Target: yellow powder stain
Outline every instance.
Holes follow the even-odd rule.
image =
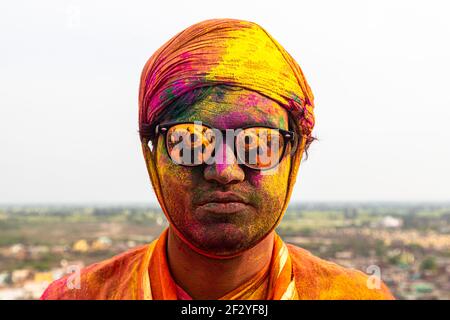
[[[279,44],[257,25],[253,25],[249,28],[245,27],[237,30],[228,31],[227,37],[221,38],[222,42],[219,46],[224,47],[218,64],[212,65],[206,76],[206,80],[215,81],[222,81],[240,84],[248,84],[248,87],[261,93],[276,101],[280,102],[284,104],[288,104],[288,99],[295,95],[302,95],[302,90],[289,64],[284,57],[280,50],[283,50]],[[287,92],[292,93],[290,97],[279,95],[283,92]]]

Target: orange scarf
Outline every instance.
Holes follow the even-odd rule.
[[[177,286],[171,275],[167,260],[166,252],[168,229],[166,229],[159,238],[147,245],[136,248],[107,260],[92,265],[82,270],[79,280],[79,289],[69,287],[76,283],[76,277],[70,275],[52,283],[40,299],[118,299],[177,300]],[[286,246],[279,236],[275,235],[272,257],[269,267],[262,270],[251,279],[222,297],[223,300],[298,299],[291,260]]]
[[[220,298],[224,300],[238,300],[267,299],[271,300],[302,299],[394,299],[389,290],[382,282],[379,289],[371,289],[368,285],[368,276],[361,272],[353,269],[347,269],[314,256],[305,250],[289,244],[285,244],[279,236],[275,235],[271,261],[268,268],[263,269],[250,280]],[[171,276],[166,257],[166,246],[168,230],[165,230],[158,239],[149,244],[135,248],[112,258],[89,266],[81,270],[79,277],[73,274],[54,281],[46,290],[40,299],[74,299],[91,300],[95,299],[108,300],[139,300],[182,299],[177,293],[177,285]]]
[[[298,296],[295,286],[291,260],[286,246],[279,236],[275,235],[272,257],[269,268],[263,269],[259,272],[251,279],[222,297],[218,300],[265,300],[296,299]],[[166,250],[168,228],[162,234],[158,241],[152,243],[149,248],[151,257],[149,264],[149,268],[151,291],[152,298],[158,300],[175,300],[179,298],[177,295],[177,286],[170,273],[167,261]]]

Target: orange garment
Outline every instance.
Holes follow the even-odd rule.
[[[279,236],[275,235],[272,257],[269,267],[262,270],[251,279],[219,299],[226,300],[297,300],[308,299],[394,299],[386,286],[382,284],[380,289],[369,289],[367,285],[368,276],[359,271],[344,268],[333,263],[325,261],[298,247],[284,243]],[[70,289],[67,285],[69,278],[73,275],[68,275],[52,283],[43,294],[41,299],[81,299],[85,300],[102,299],[118,299],[173,300],[180,299],[176,284],[170,273],[167,260],[166,251],[168,228],[151,244],[138,247],[105,261],[88,266],[81,271],[79,289]]]

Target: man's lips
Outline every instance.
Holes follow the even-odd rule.
[[[216,192],[206,195],[198,204],[198,208],[212,213],[225,214],[230,214],[239,212],[249,207],[248,201],[243,197],[235,193],[231,192]]]
[[[231,214],[240,212],[245,209],[248,208],[248,205],[244,203],[240,202],[212,202],[205,204],[198,207],[198,209],[204,210],[212,213],[221,214]]]

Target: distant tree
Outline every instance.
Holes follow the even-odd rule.
[[[388,258],[388,260],[389,264],[394,265],[398,265],[400,262],[400,256],[401,255],[398,254],[394,255]]]
[[[378,257],[384,257],[386,254],[386,248],[385,244],[383,240],[378,239],[378,240],[375,241],[375,252]]]
[[[420,266],[420,269],[423,271],[432,271],[436,269],[437,267],[437,265],[435,257],[429,256],[430,257],[426,257],[422,262]]]

